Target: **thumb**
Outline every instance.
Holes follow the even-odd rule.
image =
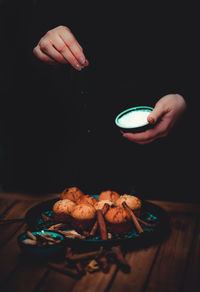
[[[156,106],[155,107],[152,112],[148,115],[147,119],[150,124],[155,124],[161,117],[164,113],[162,106],[158,106],[160,105]]]

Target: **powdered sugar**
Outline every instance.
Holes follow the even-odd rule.
[[[135,128],[147,125],[149,123],[147,119],[147,118],[150,113],[150,111],[143,111],[139,110],[141,111],[131,111],[119,118],[118,121],[119,126],[126,128]]]

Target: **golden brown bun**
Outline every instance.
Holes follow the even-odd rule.
[[[94,206],[96,210],[101,209],[103,208],[105,204],[107,204],[111,206],[113,205],[113,202],[109,200],[100,200],[102,201],[97,201]]]
[[[94,223],[96,216],[96,210],[92,205],[88,204],[80,204],[75,206],[71,213],[72,218],[71,225],[73,228],[79,232],[86,231],[90,231]]]
[[[105,191],[104,191],[99,194],[98,199],[99,201],[104,200],[109,200],[113,202],[114,204],[116,201],[120,196],[117,192],[109,190]]]
[[[117,207],[118,206],[122,206],[122,203],[125,201],[128,206],[129,207],[133,210],[135,214],[139,216],[140,214],[141,205],[141,201],[138,197],[130,195],[125,194],[121,196],[120,197],[116,202]]]
[[[111,207],[107,212],[105,215],[105,219],[106,219],[109,230],[114,233],[127,233],[131,230],[132,226],[132,221],[131,216],[128,211],[121,207],[117,206],[115,207]]]
[[[75,187],[71,187],[66,189],[61,193],[61,196],[60,194],[61,199],[68,199],[74,202],[76,202],[80,197],[84,195],[84,194],[79,188]]]
[[[94,218],[96,214],[96,210],[95,209],[92,205],[88,204],[78,204],[80,205],[76,205],[73,209],[71,213],[72,217],[76,219],[92,219]]]
[[[94,197],[87,195],[83,195],[85,196],[82,196],[78,199],[76,203],[79,204],[91,204],[93,207],[96,203],[97,201]]]
[[[66,199],[62,200],[58,200],[53,206],[53,216],[56,222],[67,223],[69,223],[71,218],[71,213],[73,209],[76,205],[75,203],[70,200]]]

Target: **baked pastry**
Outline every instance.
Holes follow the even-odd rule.
[[[120,234],[124,234],[130,232],[132,228],[133,224],[131,216],[127,210],[122,207],[118,206],[116,206],[110,208],[105,215],[105,219],[109,230],[111,233]]]
[[[88,204],[91,204],[93,206],[96,204],[97,200],[93,197],[89,195],[84,195],[82,196],[78,199],[76,203],[79,204],[86,204],[84,203]]]
[[[80,197],[84,195],[84,194],[79,188],[75,187],[70,187],[66,189],[61,193],[61,196],[60,194],[61,199],[68,199],[74,202],[76,202]]]
[[[135,212],[133,213],[137,216],[140,216],[141,210],[141,205],[142,205],[141,201],[138,197],[130,195],[125,194],[121,196],[120,197],[116,202],[117,207],[118,206],[122,206],[122,203],[125,202],[126,202],[126,203],[131,210]]]
[[[64,200],[58,200],[53,206],[53,217],[56,222],[61,223],[70,223],[71,219],[71,212],[76,205],[73,201],[66,199],[62,199]]]
[[[109,190],[105,190],[107,191],[104,191],[99,194],[98,198],[99,202],[101,200],[109,200],[113,202],[114,204],[116,201],[120,196],[121,195],[117,193],[117,192]]]
[[[76,231],[81,233],[84,231],[90,231],[95,221],[96,215],[96,209],[90,204],[77,204],[73,209],[71,213],[72,218],[71,225]]]
[[[96,210],[101,209],[103,208],[106,203],[111,206],[113,205],[113,202],[109,200],[100,200],[102,201],[97,201],[94,206]]]

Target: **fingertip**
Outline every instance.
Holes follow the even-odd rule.
[[[83,65],[85,67],[87,67],[89,65],[89,61],[86,59]]]
[[[86,61],[85,57],[81,56],[79,59],[79,63],[82,65],[84,65]]]
[[[155,120],[152,116],[148,116],[147,119],[150,124],[155,124]]]

